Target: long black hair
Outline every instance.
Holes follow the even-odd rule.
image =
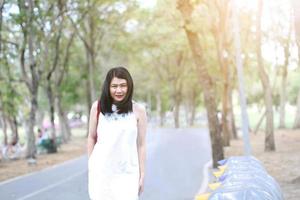
[[[132,112],[132,99],[133,91],[134,87],[132,78],[129,72],[126,68],[122,67],[117,67],[110,69],[107,74],[103,85],[102,92],[100,99],[100,107],[101,111],[104,115],[107,113],[112,113],[112,106],[113,100],[110,94],[110,84],[111,82],[114,77],[126,80],[128,89],[125,97],[122,101],[115,103],[117,107],[118,111],[119,114],[124,113]]]

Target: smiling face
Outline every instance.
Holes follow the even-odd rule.
[[[128,89],[128,87],[126,79],[122,79],[115,77],[114,77],[111,82],[110,85],[110,94],[112,98],[114,103],[119,102],[120,102],[126,97]]]

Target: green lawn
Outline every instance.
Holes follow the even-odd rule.
[[[265,110],[260,111],[260,112],[250,107],[250,108],[247,109],[247,111],[249,119],[250,126],[253,130],[255,128],[262,115],[264,111]],[[295,110],[289,109],[287,109],[286,114],[285,120],[286,124],[286,128],[292,128],[294,122],[295,114]],[[279,111],[276,111],[274,108],[274,127],[275,129],[279,127]],[[236,120],[236,124],[239,128],[241,125],[241,115],[238,110],[235,112]],[[265,118],[261,125],[260,129],[264,129],[265,125]]]

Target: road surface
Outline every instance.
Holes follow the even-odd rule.
[[[192,200],[197,193],[202,184],[204,165],[211,160],[211,153],[210,142],[207,130],[203,129],[153,129],[148,131],[147,140],[147,162],[146,167],[145,190],[141,196],[140,200]],[[39,172],[20,177],[6,181],[0,183],[0,199],[7,200],[88,200],[87,179],[87,157],[83,156],[76,159]]]

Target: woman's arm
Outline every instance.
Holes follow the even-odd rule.
[[[97,135],[96,131],[97,127],[97,109],[98,101],[95,101],[92,106],[90,111],[89,122],[89,129],[87,141],[87,153],[89,158],[93,150],[94,146],[96,142]]]
[[[144,185],[145,167],[146,153],[146,139],[147,121],[146,111],[144,108],[140,107],[137,106],[138,120],[138,136],[137,141],[138,155],[139,161],[140,177],[139,186],[140,184],[139,193],[140,195],[143,191]]]

